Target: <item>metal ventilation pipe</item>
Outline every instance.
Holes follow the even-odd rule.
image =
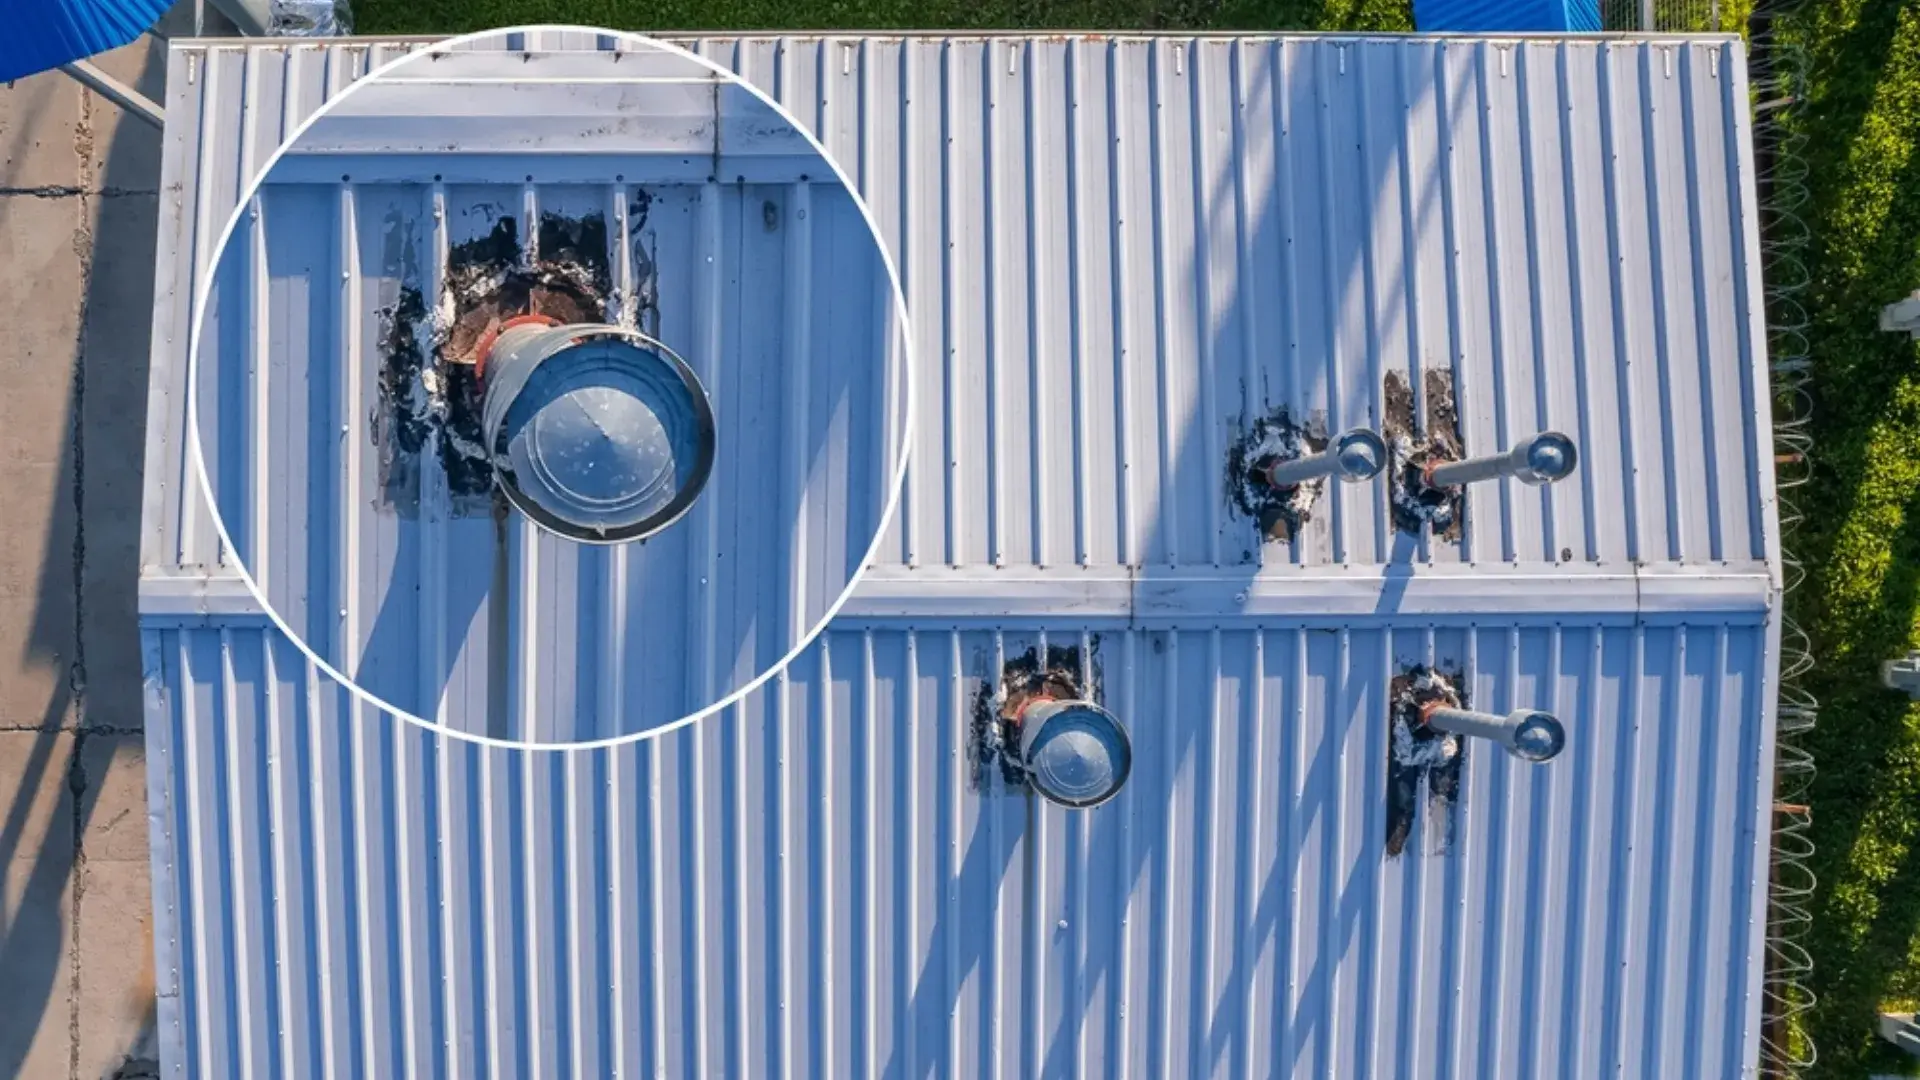
[[[61,65],[61,69],[77,81],[118,105],[132,115],[158,129],[165,129],[165,114],[163,108],[131,87],[113,78],[87,60],[77,60]]]
[[[540,525],[564,537],[592,543],[614,543],[644,538],[666,528],[691,506],[709,478],[716,450],[714,416],[705,391],[691,367],[661,343],[624,327],[592,324],[562,325],[537,314],[507,321],[492,341],[482,341],[476,363],[483,389],[482,432],[497,482],[510,503]]]
[[[1543,711],[1522,709],[1505,716],[1453,708],[1435,703],[1422,709],[1422,721],[1430,728],[1458,735],[1485,738],[1500,744],[1517,757],[1535,763],[1548,761],[1560,753],[1565,743],[1565,729],[1558,719]]]
[[[1509,476],[1531,485],[1548,484],[1565,478],[1576,468],[1578,455],[1573,441],[1564,434],[1549,431],[1533,434],[1502,454],[1453,462],[1434,462],[1427,465],[1424,472],[1425,483],[1434,487],[1450,487]]]
[[[1291,487],[1325,476],[1337,476],[1345,482],[1360,482],[1368,480],[1379,474],[1387,460],[1388,452],[1385,440],[1376,432],[1363,428],[1355,428],[1341,434],[1322,452],[1289,460],[1275,461],[1266,468],[1265,477],[1270,485],[1276,487]]]
[[[1089,808],[1112,799],[1128,779],[1131,768],[1131,739],[1123,723],[1109,711],[1090,701],[1040,698],[1024,706],[1017,715],[1020,734],[1020,753],[1030,786],[1046,800],[1071,808]]]

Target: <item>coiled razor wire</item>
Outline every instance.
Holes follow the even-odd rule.
[[[1794,550],[1802,513],[1796,491],[1810,479],[1812,399],[1808,318],[1803,298],[1809,281],[1807,252],[1811,235],[1801,212],[1809,197],[1805,134],[1791,121],[1804,95],[1809,58],[1804,48],[1775,34],[1775,22],[1798,6],[1798,0],[1759,0],[1747,28],[1755,145],[1760,187],[1760,225],[1774,411],[1775,466],[1784,592],[1794,594],[1807,575]],[[1815,774],[1815,761],[1803,741],[1816,724],[1819,704],[1805,683],[1814,663],[1809,635],[1782,605],[1772,842],[1760,1053],[1761,1075],[1793,1079],[1815,1064],[1818,1054],[1802,1018],[1817,1002],[1809,983],[1814,964],[1804,942],[1812,925],[1815,888],[1811,812],[1805,801]]]

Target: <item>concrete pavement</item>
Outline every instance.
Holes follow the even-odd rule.
[[[137,550],[160,149],[159,133],[56,72],[0,87],[0,252],[0,322],[8,331],[0,349],[0,633],[0,1077],[96,1079],[158,1075],[153,1048],[153,980],[139,652],[136,625]],[[95,62],[156,100],[164,98],[164,44],[152,36]],[[192,32],[190,2],[163,22],[164,32]]]

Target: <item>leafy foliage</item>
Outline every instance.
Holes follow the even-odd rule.
[[[1227,30],[1326,29],[1402,31],[1412,28],[1408,0],[810,0],[800,3],[754,0],[582,0],[354,0],[356,32],[367,34],[456,34],[507,26],[541,23],[581,25],[650,32],[697,30],[903,29],[1006,30],[1030,28],[1119,30]]]
[[[1810,939],[1819,1006],[1807,1019],[1820,1059],[1816,1075],[1850,1078],[1912,1065],[1873,1033],[1876,1010],[1920,1001],[1920,709],[1879,685],[1877,665],[1913,646],[1920,601],[1920,349],[1907,337],[1878,330],[1878,310],[1920,286],[1920,7],[1894,0],[1807,3],[1775,25],[1782,42],[1805,51],[1810,63],[1808,94],[1789,119],[1807,138],[1810,199],[1803,212],[1812,235],[1806,301],[1815,391],[1814,476],[1801,499],[1808,521],[1789,541],[1811,570],[1807,585],[1789,600],[1813,635],[1817,665],[1809,686],[1824,704],[1810,742],[1820,773],[1811,797],[1820,889]]]

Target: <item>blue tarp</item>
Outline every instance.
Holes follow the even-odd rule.
[[[1598,0],[1412,0],[1415,29],[1423,33],[1545,33],[1596,32],[1603,29]]]
[[[131,43],[152,26],[170,6],[172,0],[0,0],[0,81],[10,81]]]

